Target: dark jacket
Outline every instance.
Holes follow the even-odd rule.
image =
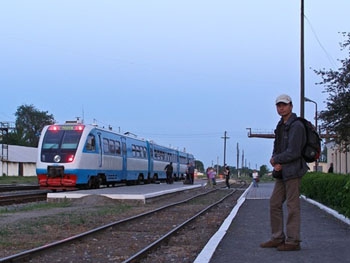
[[[283,180],[286,180],[294,178],[301,177],[308,171],[308,167],[305,161],[302,157],[302,152],[303,148],[306,143],[306,132],[302,122],[298,121],[294,121],[297,117],[295,113],[292,114],[286,123],[283,123],[282,117],[277,126],[275,132],[275,137],[273,153],[272,157],[276,163],[282,164],[282,172]]]
[[[168,164],[168,166],[167,164],[165,168],[166,174],[171,175],[173,172],[173,168],[172,164]]]

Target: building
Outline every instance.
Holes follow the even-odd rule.
[[[36,176],[36,170],[37,148],[33,147],[27,147],[14,145],[0,144],[0,171],[2,176],[6,175],[7,176]]]
[[[327,170],[332,162],[334,168],[333,172],[335,173],[344,174],[349,174],[350,164],[350,159],[349,152],[344,152],[340,150],[339,149],[338,144],[337,146],[334,142],[331,142],[327,143],[327,163],[328,165]]]

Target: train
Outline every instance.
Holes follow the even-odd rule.
[[[174,180],[184,179],[188,164],[195,161],[194,155],[174,148],[159,145],[150,140],[140,139],[129,134],[120,133],[96,125],[69,121],[62,124],[54,124],[45,126],[40,135],[36,168],[37,177],[40,188],[56,190],[83,189],[95,189],[104,186],[114,186],[120,183],[129,184],[158,183],[166,179],[165,166],[171,162],[173,166],[173,176]]]

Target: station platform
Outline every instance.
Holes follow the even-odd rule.
[[[75,199],[82,198],[88,196],[103,196],[112,199],[126,201],[138,201],[144,203],[153,198],[160,196],[190,189],[198,188],[202,187],[206,181],[200,181],[195,183],[192,185],[186,185],[181,182],[175,182],[172,184],[161,183],[159,184],[155,184],[135,185],[127,187],[109,187],[97,189],[85,190],[72,191],[54,192],[47,194],[47,201],[57,201],[61,199]]]
[[[269,198],[273,190],[274,183],[260,183],[258,188],[250,186],[241,197],[236,206],[217,232],[210,240],[196,259],[194,263],[210,263],[245,262],[254,263],[275,262],[292,263],[296,262],[301,263],[305,262],[310,263],[350,262],[350,220],[330,209],[314,201],[302,197],[301,208],[301,251],[278,251],[274,248],[260,248],[259,244],[270,239],[269,206]]]

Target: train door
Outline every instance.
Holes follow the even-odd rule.
[[[147,141],[147,152],[148,168],[148,173],[147,177],[149,182],[152,180],[153,168],[153,146]]]
[[[103,161],[103,151],[102,144],[101,133],[98,133],[98,137],[99,151],[99,167],[102,167]]]
[[[180,164],[181,161],[179,152],[176,152],[176,170],[177,178],[180,179],[181,179],[181,175]]]
[[[122,176],[123,180],[126,180],[127,178],[127,151],[126,138],[124,137],[121,138],[122,148]]]

